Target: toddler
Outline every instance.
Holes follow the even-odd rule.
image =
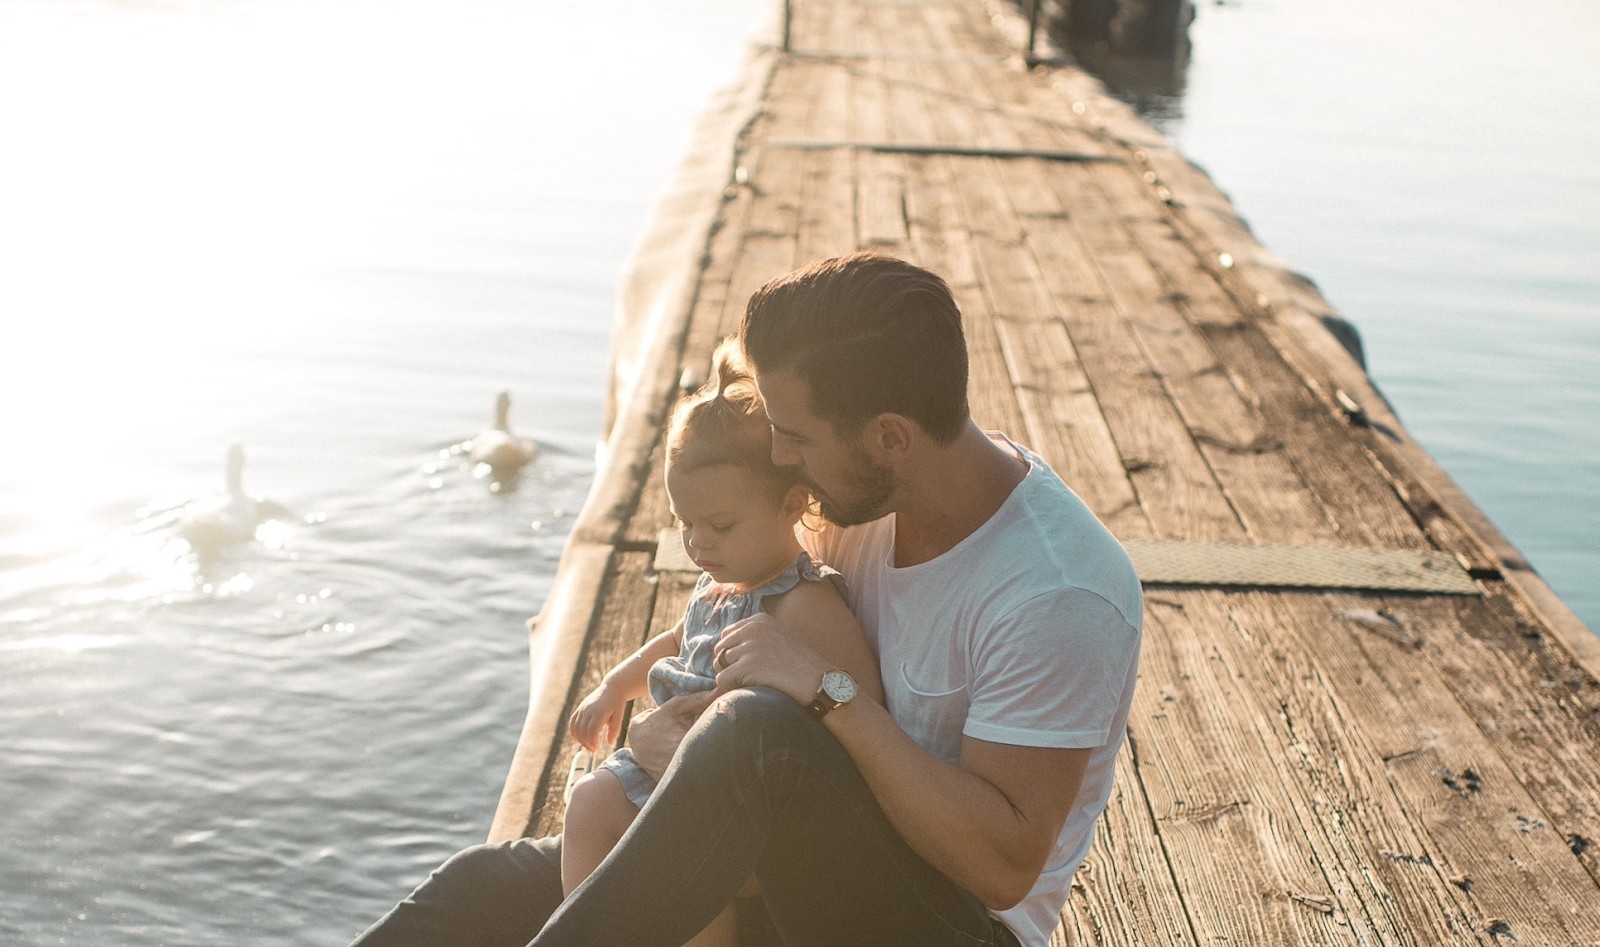
[[[573,738],[591,751],[617,735],[627,703],[648,693],[657,705],[678,694],[715,689],[714,648],[723,629],[763,610],[774,615],[798,641],[855,678],[863,694],[881,703],[884,699],[875,658],[842,597],[837,572],[812,560],[801,548],[794,531],[811,498],[794,471],[775,466],[771,459],[771,432],[751,378],[741,369],[736,345],[728,341],[716,352],[714,381],[678,404],[668,429],[665,479],[669,501],[686,553],[703,570],[682,619],[611,670],[574,712],[568,725]],[[575,785],[568,807],[562,845],[563,892],[569,895],[606,857],[652,793],[656,783],[623,748]],[[694,947],[731,947],[735,938],[731,906],[689,943]]]

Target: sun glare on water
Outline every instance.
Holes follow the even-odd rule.
[[[172,472],[151,460],[169,447],[194,448],[194,431],[240,429],[301,396],[293,354],[317,346],[353,318],[349,273],[440,264],[415,243],[417,208],[460,196],[448,170],[457,152],[473,147],[485,117],[428,74],[448,62],[396,68],[447,30],[472,31],[470,14],[441,21],[438,11],[341,3],[317,12],[315,33],[271,4],[129,5],[111,17],[96,6],[77,19],[45,3],[0,7],[0,121],[8,140],[0,155],[0,306],[9,339],[0,349],[0,442],[7,446],[0,487],[23,498],[31,544],[82,541],[86,514],[110,480],[158,499]],[[415,87],[395,89],[396,76],[409,76]],[[439,129],[441,113],[460,127]]]

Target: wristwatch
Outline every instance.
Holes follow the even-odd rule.
[[[808,706],[810,713],[819,720],[831,711],[855,698],[858,690],[857,685],[852,676],[843,670],[831,669],[824,673],[819,687],[814,697]]]

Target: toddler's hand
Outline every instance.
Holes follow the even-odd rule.
[[[619,733],[627,701],[612,692],[603,683],[582,700],[569,719],[569,734],[586,749],[592,752],[597,749],[602,739],[608,745],[614,742]]]

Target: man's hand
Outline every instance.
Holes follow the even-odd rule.
[[[764,685],[784,693],[801,705],[809,704],[824,673],[834,666],[783,631],[785,627],[772,616],[761,613],[732,624],[723,632],[716,646],[714,664],[717,670],[718,692],[725,692],[741,687]]]
[[[654,710],[647,710],[633,717],[629,730],[628,743],[638,764],[654,779],[659,781],[687,732],[713,700],[717,692],[708,690],[680,695],[669,700]]]

